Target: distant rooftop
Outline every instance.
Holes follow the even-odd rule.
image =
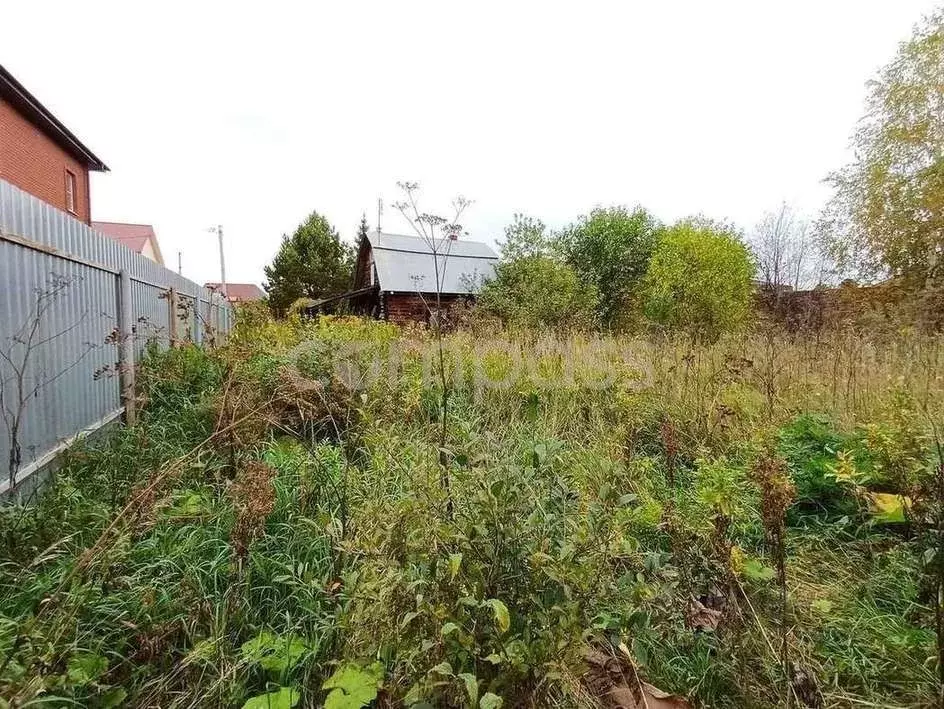
[[[228,283],[226,285],[226,298],[232,302],[242,302],[258,300],[265,298],[265,293],[258,285],[251,283]],[[222,292],[222,284],[218,282],[207,282],[204,287],[218,292]]]
[[[152,225],[125,223],[94,221],[91,224],[92,228],[138,253],[144,255],[160,264],[164,263],[155,231]]]

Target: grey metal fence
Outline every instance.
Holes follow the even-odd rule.
[[[106,237],[63,212],[0,180],[0,425],[0,495],[6,492],[45,466],[76,438],[119,418],[123,410],[122,383],[129,384],[129,367],[150,341],[166,347],[174,340],[200,343],[227,334],[234,316],[224,298]]]

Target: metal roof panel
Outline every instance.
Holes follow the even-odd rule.
[[[479,292],[483,283],[493,277],[498,257],[487,244],[472,241],[441,239],[432,244],[418,237],[372,232],[367,235],[371,244],[380,287],[385,291],[434,293],[438,290],[442,294],[473,294]],[[439,287],[437,290],[437,265],[438,264]],[[436,253],[434,260],[433,247]]]

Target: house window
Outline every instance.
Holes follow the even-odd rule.
[[[69,212],[75,214],[76,212],[76,177],[71,171],[67,170],[65,172],[66,207]]]

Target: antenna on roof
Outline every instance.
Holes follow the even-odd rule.
[[[378,240],[378,244],[380,238],[382,221],[383,207],[383,203],[382,198],[378,198],[377,224]]]

